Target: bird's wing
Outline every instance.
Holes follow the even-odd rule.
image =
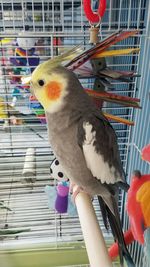
[[[115,133],[113,129],[106,119],[101,116],[98,117],[92,114],[84,117],[80,121],[78,127],[78,143],[82,149],[84,154],[87,166],[90,170],[93,176],[100,180],[101,183],[110,184],[114,184],[118,182],[124,182],[124,176],[119,154],[116,137]]]

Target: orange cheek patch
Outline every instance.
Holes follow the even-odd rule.
[[[49,100],[57,100],[60,96],[62,88],[61,83],[54,81],[50,81],[52,82],[49,82],[45,89],[46,90],[46,94]]]

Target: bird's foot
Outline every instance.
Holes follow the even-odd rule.
[[[93,199],[91,195],[89,195],[89,193],[81,187],[73,183],[70,183],[70,189],[69,190],[72,195],[72,201],[75,203],[76,196],[81,192],[83,192],[90,196],[91,199]]]
[[[72,199],[75,204],[75,199],[77,195],[81,192],[84,192],[83,188],[73,183],[70,183],[70,187],[69,190],[72,195]]]

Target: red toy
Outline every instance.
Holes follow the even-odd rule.
[[[113,243],[113,245],[109,248],[108,253],[109,251],[109,255],[112,260],[116,258],[117,256],[118,258],[119,252],[118,243],[117,242]],[[133,235],[131,229],[130,229],[124,233],[124,237],[126,245],[128,245],[134,241],[135,240]]]
[[[125,241],[127,245],[131,243],[135,240],[142,244],[144,243],[144,231],[148,228],[150,227],[150,174],[145,175],[141,175],[140,171],[136,171],[133,176],[131,182],[130,188],[128,192],[127,201],[127,210],[129,217],[131,228],[127,231],[124,234]],[[141,154],[143,160],[148,161],[150,162],[150,144],[149,144],[143,148]],[[118,243],[114,243],[109,249],[109,254],[112,259],[113,259],[118,256]]]
[[[134,237],[139,243],[143,244],[144,242],[144,232],[146,228],[150,227],[150,174],[145,175],[141,175],[139,171],[138,171],[133,175],[132,179],[129,191],[128,190],[127,203],[127,210],[129,217],[132,232]]]
[[[88,20],[93,23],[97,23],[100,22],[101,16],[102,18],[105,12],[106,6],[106,0],[100,0],[99,3],[98,9],[97,12],[93,12],[91,8],[91,1],[89,0],[83,0],[83,6],[85,14]]]
[[[147,145],[142,149],[141,156],[143,160],[150,162],[150,144]]]
[[[150,174],[145,175],[141,175],[139,171],[136,171],[133,176],[132,179],[129,191],[128,190],[127,203],[127,210],[129,217],[130,225],[130,229],[124,233],[124,235],[125,241],[127,245],[131,243],[136,239],[139,243],[144,244],[144,231],[148,228],[150,227]],[[112,259],[113,259],[118,256],[118,243],[114,243],[109,249],[109,254]]]

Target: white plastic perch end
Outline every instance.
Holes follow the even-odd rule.
[[[90,264],[91,267],[112,267],[112,263],[110,258],[108,254],[107,248],[103,237],[102,232],[99,226],[95,212],[89,195],[84,192],[80,191],[77,195],[75,199],[76,206],[77,208],[81,226],[84,238],[88,256]],[[77,188],[75,185],[73,188],[74,193]]]

